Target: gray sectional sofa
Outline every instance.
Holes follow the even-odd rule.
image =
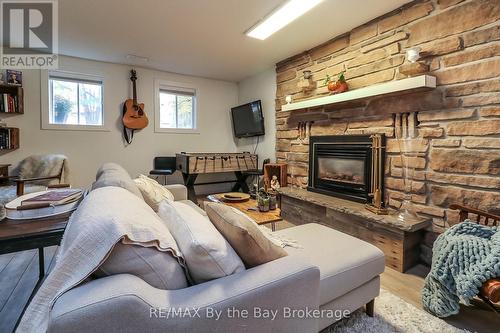
[[[233,275],[178,290],[161,290],[153,287],[134,275],[118,274],[90,281],[68,291],[58,298],[50,313],[49,332],[257,332],[261,333],[270,332],[302,333],[319,331],[345,316],[369,303],[378,296],[380,287],[379,275],[384,271],[384,255],[378,248],[363,241],[321,225],[311,223],[278,231],[279,234],[298,241],[302,248],[285,248],[290,255]],[[130,186],[130,175],[116,172],[111,178],[93,186]],[[176,200],[187,200],[187,191],[181,184],[169,186]]]

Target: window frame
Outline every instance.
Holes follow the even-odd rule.
[[[154,85],[155,87],[154,91],[155,115],[155,123],[154,127],[155,132],[160,133],[185,134],[200,134],[199,125],[198,119],[199,119],[198,105],[199,91],[198,87],[188,83],[184,83],[168,81],[157,79]],[[193,128],[188,129],[186,128],[160,128],[160,92],[167,90],[174,92],[178,91],[179,93],[186,92],[193,94]]]
[[[79,131],[110,131],[106,120],[105,103],[105,81],[104,77],[97,75],[57,70],[46,70],[41,72],[41,128],[45,130],[56,130]],[[50,123],[50,104],[52,99],[50,87],[50,81],[51,77],[56,77],[63,80],[66,79],[69,81],[88,82],[101,82],[101,93],[102,115],[102,125],[63,124],[54,124]]]

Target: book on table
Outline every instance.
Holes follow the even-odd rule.
[[[49,190],[36,193],[29,193],[16,198],[5,205],[6,213],[6,218],[14,220],[29,220],[55,216],[63,214],[69,214],[73,211],[76,210],[79,204],[84,197],[87,191],[80,189],[65,189],[63,190]],[[52,192],[63,192],[56,195],[54,194],[47,195]]]
[[[29,205],[46,204],[53,205],[55,206],[64,204],[72,201],[78,198],[82,195],[82,191],[79,189],[69,189],[67,190],[57,190],[49,191],[33,197],[26,199],[21,202],[21,206]]]

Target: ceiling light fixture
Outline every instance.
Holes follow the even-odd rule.
[[[150,58],[137,55],[131,54],[127,54],[126,57],[127,59],[132,61],[135,62],[142,62],[146,63],[149,62],[149,59]]]
[[[304,14],[324,0],[290,0],[276,9],[265,18],[248,30],[245,34],[250,37],[262,40],[264,40],[296,19]]]

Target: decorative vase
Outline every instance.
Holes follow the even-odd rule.
[[[269,197],[269,209],[272,210],[276,210],[277,206],[277,196],[273,194],[270,194]]]
[[[412,152],[413,138],[407,137],[401,137],[397,138],[399,146],[401,152],[400,154],[402,169],[402,175],[404,187],[404,193],[403,200],[399,209],[397,213],[397,218],[401,223],[415,222],[421,220],[418,216],[414,211],[410,209],[411,205],[412,195],[412,186],[415,169],[411,164],[411,158],[416,154],[410,153]]]
[[[258,207],[259,211],[264,212],[268,212],[270,208],[270,200],[269,195],[263,190],[265,189],[261,189],[258,193],[257,195],[257,199]]]
[[[264,198],[260,197],[258,201],[258,208],[260,212],[268,212],[270,209],[270,202],[269,198]]]
[[[413,222],[421,219],[410,209],[411,205],[412,195],[411,191],[412,191],[412,180],[414,172],[414,169],[408,166],[404,166],[403,169],[403,173],[404,193],[403,200],[399,209],[397,217],[401,222]],[[407,157],[401,158],[404,159],[408,159]],[[408,165],[408,161],[404,164]]]

